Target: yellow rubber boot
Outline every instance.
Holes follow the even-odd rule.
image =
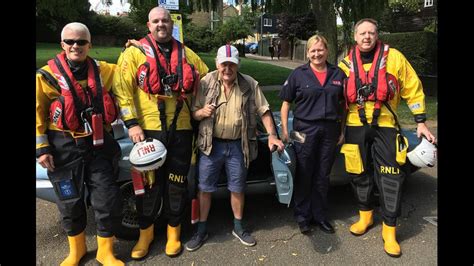
[[[172,225],[168,225],[167,230],[167,242],[165,251],[166,255],[172,257],[176,256],[182,251],[182,247],[180,239],[180,233],[181,225],[174,227],[170,226]]]
[[[85,240],[85,233],[84,231],[79,234],[74,236],[68,236],[69,248],[70,249],[68,257],[59,265],[63,266],[74,266],[78,265],[81,258],[86,254],[87,250]]]
[[[401,254],[401,249],[396,239],[396,226],[389,226],[384,223],[383,224],[382,232],[382,236],[384,243],[384,249],[387,254],[393,257],[399,257]]]
[[[373,223],[373,210],[369,210],[371,211],[359,211],[360,217],[359,221],[351,225],[350,230],[351,233],[357,236],[365,234],[367,230]]]
[[[98,246],[97,254],[96,256],[96,260],[105,266],[121,266],[126,265],[120,260],[116,259],[113,253],[113,247],[114,237],[103,237],[97,236]]]
[[[140,229],[140,234],[139,239],[137,243],[133,248],[131,254],[132,259],[134,259],[138,260],[144,258],[148,253],[150,245],[153,242],[154,238],[154,223],[147,228],[145,229]]]

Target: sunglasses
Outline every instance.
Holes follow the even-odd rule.
[[[68,45],[74,45],[76,42],[79,46],[83,46],[89,43],[89,41],[87,40],[79,39],[81,40],[65,39],[62,41]]]

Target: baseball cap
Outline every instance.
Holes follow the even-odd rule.
[[[239,53],[236,47],[235,47],[231,45],[224,45],[219,48],[217,52],[217,64],[221,64],[225,62],[231,62],[237,64],[239,64]]]

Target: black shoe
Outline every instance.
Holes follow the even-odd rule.
[[[300,232],[303,234],[308,234],[310,232],[310,228],[308,224],[305,222],[300,222],[299,224],[298,222]]]
[[[191,252],[196,250],[199,249],[208,238],[208,233],[206,232],[205,234],[195,233],[191,239],[187,242],[185,246],[186,250],[191,251]]]
[[[331,224],[327,221],[319,221],[321,222],[317,222],[317,224],[322,231],[326,233],[332,234],[336,232],[335,231]]]

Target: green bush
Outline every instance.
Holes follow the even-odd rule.
[[[183,33],[184,39],[184,43],[195,52],[210,52],[218,48],[220,45],[214,36],[214,34],[208,27],[204,26],[198,26],[192,23],[184,25]]]
[[[433,32],[428,32],[412,32],[400,33],[384,34],[380,35],[380,39],[384,42],[390,45],[390,47],[395,48],[403,53],[415,70],[420,75],[437,75],[437,34]]]
[[[88,26],[91,32],[92,38],[92,42],[97,45],[114,46],[123,46],[127,39],[139,39],[146,35],[148,31],[145,25],[139,25],[133,22],[130,18],[126,17],[121,17],[98,15],[94,15],[96,16],[92,16]]]

